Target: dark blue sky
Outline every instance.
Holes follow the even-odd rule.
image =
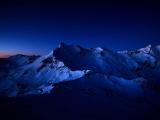
[[[56,2],[44,0],[31,0],[33,1],[25,0],[27,1],[21,0],[22,1],[13,0],[2,2],[0,4],[0,53],[13,54],[19,53],[30,54],[36,53],[37,54],[45,54],[51,51],[55,47],[62,41],[71,44],[79,44],[86,47],[91,47],[102,46],[114,50],[132,49],[142,47],[149,44],[154,44],[152,45],[160,44],[160,5],[152,0],[148,1],[147,0],[141,1],[125,2],[127,1],[120,1],[98,2],[88,1],[82,2],[74,1],[62,1]]]

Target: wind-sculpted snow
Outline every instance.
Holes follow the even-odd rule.
[[[109,76],[115,76],[119,78],[120,79],[122,78],[126,80],[131,80],[139,78],[145,79],[145,84],[151,88],[152,88],[152,90],[160,91],[160,73],[160,64],[158,50],[159,52],[159,47],[151,47],[151,45],[148,45],[147,47],[135,50],[129,51],[122,51],[114,52],[104,48],[95,48],[88,49],[75,45],[68,45],[64,43],[61,43],[59,47],[54,50],[54,55],[57,59],[62,61],[69,67],[74,70],[77,69],[88,69],[94,72],[100,73]]]
[[[128,51],[124,53],[123,51],[117,53],[124,55],[133,60],[138,64],[137,68],[133,71],[137,76],[142,77],[145,79],[145,85],[146,83],[148,88],[149,87],[157,91],[160,91],[160,61],[159,56],[160,58],[159,53],[160,51],[158,46],[154,47],[151,47],[150,45],[145,48],[143,48],[136,50],[132,51]]]
[[[73,70],[80,69],[88,69],[95,72],[99,72],[105,74],[111,75],[115,75],[121,77],[123,77],[127,79],[132,79],[136,77],[131,71],[130,65],[124,57],[120,55],[115,52],[111,51],[107,49],[101,49],[103,48],[95,49],[88,49],[77,46],[67,45],[63,43],[61,43],[60,47],[55,49],[54,51],[54,55],[56,58],[57,59],[63,61],[67,66]]]
[[[59,47],[55,48],[51,53],[45,56],[31,56],[19,55],[13,56],[5,60],[1,61],[1,66],[0,75],[0,95],[8,96],[12,96],[34,94],[39,94],[50,93],[52,89],[54,90],[55,85],[68,81],[74,80],[79,81],[82,81],[77,83],[81,86],[92,87],[92,85],[99,91],[112,91],[108,94],[113,94],[125,96],[130,96],[134,97],[143,96],[153,96],[159,95],[160,89],[160,64],[159,57],[160,51],[159,46],[153,47],[150,45],[144,48],[139,49],[130,51],[122,51],[114,52],[110,50],[103,48],[99,47],[95,48],[84,48],[80,46],[76,45],[68,45],[62,42]],[[94,91],[90,90],[86,93],[94,95]]]
[[[48,93],[54,88],[54,84],[59,82],[73,80],[77,79],[85,75],[88,71],[86,70],[79,71],[81,70],[72,71],[61,62],[53,58],[52,54],[48,54],[50,55],[40,57],[30,64],[26,64],[13,70],[9,71],[8,76],[0,81],[0,93],[1,95],[12,96],[20,95],[35,94],[39,94]],[[20,61],[20,65],[22,61],[18,60],[17,62]],[[26,59],[20,59],[22,60],[26,61]],[[12,60],[11,58],[10,61]]]

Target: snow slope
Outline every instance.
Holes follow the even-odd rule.
[[[55,85],[65,81],[76,80],[83,79],[81,84],[88,86],[88,87],[94,84],[95,89],[106,91],[107,90],[116,92],[113,94],[119,94],[123,96],[130,97],[146,96],[150,101],[150,96],[159,96],[160,88],[160,80],[159,82],[160,75],[159,46],[153,47],[150,45],[144,48],[139,49],[130,51],[120,51],[116,52],[103,48],[99,47],[95,48],[84,48],[78,45],[69,45],[62,43],[47,55],[45,56],[27,56],[21,55],[13,56],[5,60],[5,64],[1,65],[5,69],[7,70],[7,74],[0,70],[0,95],[8,96],[12,96],[34,94],[40,94],[49,93],[53,88],[53,92]],[[94,92],[90,93],[90,89],[88,94],[94,94]]]
[[[1,95],[12,96],[21,95],[34,94],[38,94],[49,93],[54,87],[54,83],[65,81],[74,80],[83,76],[89,71],[85,70],[80,70],[72,71],[61,62],[53,58],[52,51],[49,55],[40,57],[36,59],[33,63],[27,64],[27,56],[16,56],[9,58],[9,61],[16,61],[17,65],[20,65],[20,67],[10,70],[6,78],[2,78],[2,80],[0,80],[0,93]]]

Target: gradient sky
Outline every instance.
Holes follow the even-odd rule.
[[[19,0],[21,1],[13,0],[7,0],[4,2],[1,1],[0,6],[0,55],[21,53],[26,54],[47,54],[62,41],[71,44],[77,44],[81,45],[85,47],[93,47],[100,46],[108,48],[114,50],[133,49],[145,46],[149,44],[155,45],[160,43],[160,5],[152,0],[136,1],[130,2],[123,1],[119,1],[99,2],[88,1],[82,2],[74,1],[62,1],[56,2],[45,0]]]

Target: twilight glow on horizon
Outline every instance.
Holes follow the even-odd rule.
[[[139,48],[145,46],[149,44],[156,45],[160,43],[160,22],[160,17],[159,13],[160,9],[156,3],[147,1],[141,2],[125,2],[118,2],[112,1],[101,3],[93,2],[70,2],[64,1],[64,5],[60,2],[46,1],[45,2],[41,0],[37,1],[24,1],[14,0],[16,1],[2,2],[0,5],[0,17],[1,15],[0,24],[0,57],[16,54],[41,54],[39,55],[47,54],[61,42],[65,42],[69,44],[77,44],[81,45],[85,47],[95,47],[100,46],[105,47],[109,49],[116,50],[132,49]]]

